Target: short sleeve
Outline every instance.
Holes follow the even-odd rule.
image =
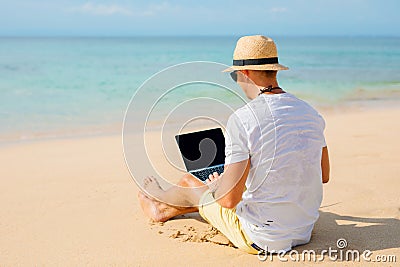
[[[327,146],[324,134],[322,137],[322,147],[326,147]]]
[[[248,143],[248,136],[241,119],[240,119],[236,113],[235,113],[230,116],[228,121],[226,129],[225,150],[225,164],[230,164],[242,161],[248,159],[250,153]]]
[[[326,126],[324,118],[320,115],[319,114],[320,120],[320,122],[322,130],[322,135],[321,139],[322,143],[322,147],[326,147],[327,146],[324,134],[325,126]]]

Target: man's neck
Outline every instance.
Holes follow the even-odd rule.
[[[261,90],[260,91],[265,88],[271,87],[272,88],[279,88],[279,87],[278,83],[276,79],[272,79],[268,80],[264,80],[258,84],[257,83],[257,87]],[[281,93],[285,91],[281,90],[276,89],[276,90],[269,92],[264,92],[264,94],[270,94]]]
[[[258,83],[257,84],[258,87],[262,89],[263,88],[271,86],[274,88],[275,87],[279,87],[278,83],[276,79],[272,79],[270,80],[263,80]]]

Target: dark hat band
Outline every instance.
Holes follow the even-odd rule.
[[[269,58],[251,59],[237,60],[233,60],[233,65],[236,66],[256,65],[272,64],[276,64],[280,62],[278,62],[278,57],[272,57],[274,58]]]

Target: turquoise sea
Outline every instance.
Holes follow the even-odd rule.
[[[120,131],[125,110],[131,97],[144,81],[157,72],[175,64],[191,61],[211,61],[229,65],[237,37],[143,37],[109,38],[9,38],[2,37],[0,41],[0,141],[69,135],[115,133]],[[284,71],[279,74],[280,85],[287,91],[309,101],[314,105],[328,107],[360,100],[365,101],[392,100],[400,97],[400,38],[392,37],[273,37],[278,45],[280,63],[290,67],[290,71]]]

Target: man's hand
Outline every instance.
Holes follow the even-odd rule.
[[[206,183],[209,188],[210,192],[215,192],[219,186],[220,180],[223,174],[219,175],[217,172],[213,172],[215,173],[209,175],[209,177],[206,181]]]

